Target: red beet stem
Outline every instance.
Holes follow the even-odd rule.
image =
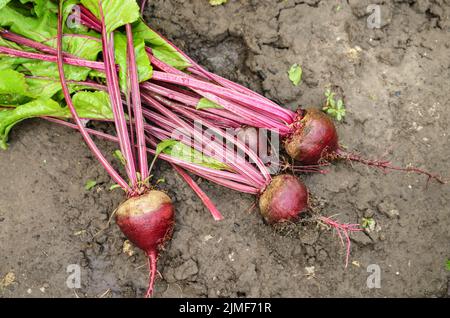
[[[177,163],[194,173],[200,176],[204,173],[205,175],[217,173],[217,179],[223,180],[226,178],[233,178],[234,176],[238,177],[238,175],[223,171],[220,171],[187,163],[180,160],[179,161],[163,154],[159,157],[169,162],[185,181],[193,190],[205,205],[211,213],[215,220],[219,221],[224,219],[222,215],[209,198],[192,178],[180,167],[175,164]],[[116,137],[93,129],[85,128],[86,131],[90,134],[101,138],[107,140],[118,143],[119,139]],[[79,126],[66,121],[49,117],[43,117],[45,120],[67,127],[74,129],[79,130]],[[148,153],[155,154],[155,150],[147,149]],[[257,193],[256,189],[250,193]],[[205,171],[200,174],[199,171]]]
[[[266,114],[274,118],[278,117],[286,123],[290,123],[292,119],[291,117],[276,109],[260,103],[255,103],[254,99],[247,94],[243,94],[239,92],[197,79],[184,73],[180,74],[172,74],[155,71],[152,79],[175,84],[183,85],[195,89],[205,91],[238,103],[244,104],[248,107],[263,114]]]
[[[202,83],[213,89],[210,91],[205,91],[200,89],[192,88],[195,92],[208,99],[222,106],[230,112],[239,115],[243,123],[257,127],[275,130],[283,136],[288,135],[292,130],[287,126],[292,124],[295,117],[295,113],[281,107],[269,100],[255,93],[248,89],[217,76],[202,70],[203,74],[208,74],[207,78],[213,77],[224,86],[222,87],[202,81],[197,82],[198,84]],[[151,53],[151,49],[147,48],[149,56],[153,65],[167,73],[161,73],[169,76],[174,75],[182,76],[188,81],[181,84],[184,86],[198,80],[193,77],[174,68],[155,58]],[[98,31],[99,31],[99,23],[97,18],[83,6],[80,6],[82,14],[82,23]],[[235,103],[217,95],[224,90],[229,92],[228,97],[238,99]],[[188,60],[192,60],[184,54],[184,53],[171,43],[166,41]],[[256,112],[248,107],[256,109],[261,111]],[[270,113],[270,116],[262,114],[265,112]],[[239,105],[245,102],[247,106]],[[199,68],[198,64],[192,64],[194,65]],[[241,95],[237,98],[236,95]]]
[[[102,154],[89,135],[82,123],[73,104],[67,84],[65,79],[63,63],[62,42],[62,6],[63,2],[60,2],[58,9],[58,28],[57,51],[57,55],[56,60],[58,67],[59,75],[63,93],[67,104],[72,115],[77,125],[79,130],[91,151],[97,158],[116,183],[120,185],[125,191],[130,191],[131,189],[127,183],[114,169],[111,165]]]
[[[72,85],[85,86],[96,90],[107,91],[107,87],[104,85],[91,81],[82,81],[66,80],[67,83]],[[38,76],[30,76],[26,75],[25,77],[29,79],[34,79],[38,80],[54,82],[55,80],[54,78]]]
[[[6,47],[0,46],[0,52],[9,56],[26,58],[29,59],[33,59],[51,62],[56,63],[58,62],[57,56],[30,52],[22,51]],[[63,57],[63,63],[75,66],[92,68],[96,70],[103,71],[105,70],[104,65],[102,62],[91,61],[78,58]]]
[[[145,9],[147,4],[147,0],[142,0],[140,8],[141,16],[143,17]]]
[[[53,48],[39,42],[34,41],[16,34],[7,30],[0,30],[0,37],[2,37],[18,44],[33,48],[44,53],[55,55],[57,54],[57,50]],[[77,57],[67,53],[65,52],[63,53],[64,57],[69,57],[75,59],[77,59]]]
[[[136,124],[136,131],[138,151],[138,161],[141,177],[142,180],[146,180],[149,174],[146,148],[145,141],[144,120],[143,116],[139,85],[138,73],[136,64],[136,60],[133,37],[131,24],[126,24],[128,60],[128,69],[130,77],[131,87],[131,93],[133,112]],[[131,120],[131,114],[129,114],[130,118]]]
[[[243,187],[247,187],[244,192],[255,193],[259,193],[256,183],[245,175],[241,173],[237,170],[236,172],[232,172],[219,170],[205,167],[194,163],[190,163],[165,154],[161,154],[158,156],[167,161],[174,163],[187,169],[191,171],[200,176],[213,176],[220,180],[230,180],[231,182],[235,182],[243,184]],[[152,132],[152,137],[147,136],[147,141],[152,147],[156,148],[158,143],[154,140],[153,136],[154,137],[162,141],[168,139],[165,132],[161,134]],[[205,148],[204,152],[205,154],[214,158],[218,158],[219,162],[227,162],[224,158],[215,156],[208,152]],[[202,152],[201,148],[198,148],[198,145],[194,144],[194,149]],[[150,126],[146,126],[148,130],[152,130],[155,128]],[[149,150],[150,153],[155,154],[154,150]],[[250,186],[252,190],[249,192],[248,190],[248,186]],[[190,147],[193,145],[186,144]],[[234,186],[233,189],[237,189]]]
[[[102,7],[102,1],[99,0],[99,10],[101,18],[103,54],[104,55],[106,76],[108,84],[108,89],[111,106],[114,116],[114,120],[118,137],[120,141],[120,147],[123,155],[126,161],[126,170],[133,189],[135,189],[138,183],[133,152],[126,122],[124,110],[122,106],[121,92],[120,92],[118,76],[115,67],[114,37],[114,33],[112,32],[108,34],[106,28],[104,15]]]
[[[182,169],[176,165],[172,164],[171,163],[172,168],[177,172],[193,190],[201,200],[211,213],[214,219],[217,221],[223,220],[223,216],[212,202],[208,196],[204,193],[196,182]]]
[[[259,189],[243,184],[247,182],[246,179],[235,173],[208,168],[184,161],[164,154],[160,154],[159,157],[164,160],[172,164],[174,164],[184,168],[199,176],[207,176],[216,178],[218,180],[230,180],[230,184],[237,187],[240,185],[245,189],[241,192],[257,194]],[[118,137],[89,128],[84,129],[91,135],[113,142],[118,143],[119,141]],[[80,130],[77,125],[63,120],[49,117],[42,117],[46,120],[72,129]],[[147,148],[148,153],[155,155],[155,150]],[[156,147],[157,142],[151,142],[149,138],[149,143]],[[239,191],[241,190],[233,188],[231,189]]]
[[[242,122],[242,118],[223,109],[209,109],[197,110],[196,108],[200,101],[201,97],[195,96],[191,96],[182,92],[177,91],[174,89],[170,88],[150,82],[145,82],[140,85],[144,89],[153,96],[157,94],[178,102],[182,103],[184,107],[189,107],[189,108],[207,118],[209,116],[215,116],[216,120],[228,122],[230,124],[227,126],[240,126]],[[251,123],[247,123],[245,124],[251,125]]]
[[[269,129],[276,130],[283,135],[289,134],[290,130],[284,123],[276,120],[269,116],[263,116],[262,112],[257,112],[247,107],[221,97],[211,92],[196,88],[192,86],[191,89],[203,97],[218,104],[227,110],[242,117],[245,122],[251,122],[253,126],[263,128],[269,127]],[[151,63],[165,72],[166,73],[160,72],[162,78],[166,78],[165,82],[173,84],[177,84],[178,83],[183,86],[190,86],[187,84],[191,83],[190,79],[195,80],[194,78],[189,78],[188,75],[177,69],[159,60],[152,55],[149,55],[151,59]],[[205,84],[205,81],[198,81],[201,83]],[[179,77],[177,78],[173,78],[174,75]]]
[[[208,147],[204,149],[200,149],[200,151],[207,152],[208,148],[212,150],[217,154],[224,154],[229,159],[225,161],[221,158],[217,159],[227,163],[242,174],[247,176],[247,177],[263,188],[267,181],[261,173],[260,173],[252,166],[242,158],[236,158],[236,152],[230,150],[229,147],[223,148],[223,145],[218,144],[215,140],[208,143]],[[192,127],[186,123],[174,113],[149,96],[143,96],[144,101],[164,114],[167,120],[169,117],[173,122],[175,129],[183,128],[188,133],[187,138],[193,138],[198,142],[193,142],[194,146],[198,143],[204,143],[204,141],[194,127]],[[144,116],[153,121],[158,116],[156,115],[144,110]],[[156,124],[159,124],[163,121],[157,118]],[[187,143],[188,141],[183,138],[182,142]],[[187,146],[193,146],[190,142]],[[147,117],[146,113],[149,113],[150,116]],[[238,148],[244,149],[242,145]],[[222,137],[225,137],[222,132]],[[265,177],[270,179],[270,174],[269,177]],[[216,155],[212,156],[216,158]]]
[[[170,101],[162,97],[156,96],[155,98],[159,100],[162,103],[183,115],[193,121],[201,122],[204,126],[228,141],[236,145],[238,149],[242,150],[257,166],[260,172],[265,179],[267,185],[271,179],[270,174],[267,168],[263,163],[261,159],[257,156],[255,152],[248,147],[237,138],[229,135],[226,131],[218,128],[213,123],[208,120],[197,115],[186,111],[178,104]],[[243,162],[248,164],[246,164],[248,170],[252,171],[255,169],[245,161]]]
[[[208,78],[220,84],[225,87],[246,95],[254,99],[252,103],[261,103],[262,105],[266,105],[265,109],[267,110],[276,111],[278,115],[283,114],[289,118],[288,123],[292,123],[296,115],[295,113],[287,109],[281,107],[275,103],[251,90],[233,82],[217,75],[209,72],[204,69],[170,41],[158,32],[152,29],[152,31],[159,35],[162,38],[188,61],[193,66],[188,69],[189,71],[196,70],[203,75]]]
[[[94,14],[91,13],[87,8],[82,5],[79,5],[81,13],[81,23],[94,30],[100,33],[101,33],[102,27],[101,28],[101,23]]]

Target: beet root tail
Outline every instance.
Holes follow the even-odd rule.
[[[431,173],[425,170],[420,169],[416,167],[409,167],[411,166],[404,167],[392,165],[390,161],[375,160],[369,159],[364,158],[357,154],[349,153],[340,149],[335,153],[330,155],[331,158],[327,158],[327,160],[343,160],[352,162],[356,162],[364,165],[381,169],[385,171],[388,170],[398,171],[405,172],[410,173],[408,172],[424,175],[428,177],[427,181],[434,180],[441,184],[446,184],[447,182],[443,180],[440,175]]]
[[[145,298],[151,298],[153,294],[155,280],[156,276],[157,268],[157,255],[156,251],[152,251],[148,253],[149,271],[149,283]]]
[[[337,233],[343,246],[347,247],[346,248],[345,268],[348,267],[350,255],[351,247],[350,233],[363,231],[359,224],[338,223],[340,222],[334,220],[330,217],[325,217],[323,216],[319,218],[319,221],[335,230]],[[345,236],[345,242],[343,241]]]

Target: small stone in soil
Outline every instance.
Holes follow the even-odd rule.
[[[351,240],[360,246],[365,246],[369,245],[374,244],[374,243],[370,237],[366,234],[363,232],[356,232],[351,235]]]
[[[191,259],[190,259],[175,269],[174,277],[178,280],[185,280],[197,274],[198,272],[198,267],[196,262]]]

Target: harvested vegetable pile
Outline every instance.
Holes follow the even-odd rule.
[[[293,172],[320,171],[330,160],[341,159],[356,161],[380,168],[422,173],[443,183],[439,177],[417,168],[392,166],[389,162],[368,160],[342,150],[339,146],[334,124],[325,114],[313,109],[292,112],[245,88],[205,70],[160,35],[145,25],[139,16],[139,7],[135,1],[103,1],[101,6],[95,1],[61,1],[59,5],[46,1],[10,2],[0,9],[1,27],[0,39],[1,67],[0,89],[2,110],[0,114],[0,134],[2,148],[7,148],[8,135],[14,125],[25,119],[38,117],[78,130],[95,156],[119,187],[125,191],[127,199],[116,211],[116,222],[127,237],[149,256],[150,282],[146,296],[152,296],[157,255],[171,235],[174,223],[174,211],[170,198],[155,187],[151,172],[157,158],[168,161],[200,197],[216,220],[224,218],[186,171],[233,190],[258,195],[261,213],[269,224],[298,220],[308,209],[309,194],[303,182],[288,173],[274,177],[258,151],[261,142],[248,136],[249,127],[280,133],[287,153],[298,163],[288,166]],[[124,167],[125,178],[111,165],[98,148],[91,136],[96,136],[118,143],[120,149],[116,152]],[[310,213],[311,219],[335,228],[343,243],[345,236],[347,247],[346,266],[349,260],[350,244],[349,233],[361,230],[358,224],[341,224],[335,220]],[[115,135],[85,127],[88,121],[105,121],[114,123]],[[153,161],[148,165],[147,152],[154,155]],[[74,16],[78,23],[69,24]],[[229,129],[233,129],[237,135],[230,134]]]

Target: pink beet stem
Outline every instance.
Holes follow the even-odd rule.
[[[198,70],[208,77],[221,83],[225,88],[236,94],[240,94],[242,99],[247,102],[248,107],[255,107],[269,113],[279,117],[285,124],[289,125],[295,120],[295,113],[282,107],[262,96],[244,87],[234,83],[219,76],[210,73],[204,70],[184,53],[172,43],[165,38],[160,34],[158,32],[154,31],[159,35]],[[97,18],[83,6],[81,6],[83,24],[84,23],[97,31],[99,27]],[[152,64],[160,68],[169,73],[187,76],[186,74],[158,60],[150,54],[151,50],[149,47],[148,50]],[[266,128],[279,129],[281,134],[287,134],[291,131],[274,122],[272,126],[266,124]],[[209,98],[223,106],[221,103],[225,104],[229,108],[237,108],[217,96],[212,96],[208,93]],[[246,119],[250,121],[253,117],[247,113]],[[265,120],[273,121],[272,116]],[[261,124],[257,127],[265,128]],[[216,89],[220,92],[220,87]],[[235,112],[235,109],[230,111]],[[260,115],[260,121],[262,116]]]
[[[99,33],[103,32],[102,31],[101,21],[99,21],[95,15],[90,12],[87,8],[82,5],[80,5],[81,17],[81,22],[90,28],[93,29]]]
[[[211,213],[214,219],[217,221],[223,220],[223,216],[212,202],[209,197],[205,194],[196,182],[182,169],[176,165],[172,164],[171,163],[172,168],[177,172],[193,190],[202,201],[203,203],[208,209]]]
[[[101,42],[101,39],[94,36],[87,35],[83,34],[77,34],[67,33],[63,35],[64,38],[68,37],[81,38],[87,39],[99,42]],[[52,41],[56,39],[56,37],[52,37],[50,38],[49,38],[45,41],[41,43],[48,42]],[[40,43],[39,41],[38,43]]]
[[[22,51],[6,47],[0,46],[0,52],[9,56],[26,58],[29,59],[33,59],[51,62],[58,63],[57,56],[53,55],[49,55],[37,53]],[[101,71],[105,71],[104,64],[101,62],[91,61],[78,58],[63,57],[63,63],[75,66],[85,67]]]
[[[168,89],[175,92],[181,93],[181,94],[200,99],[202,96],[196,92],[185,87],[178,86],[178,85],[167,83],[165,82],[153,81],[153,83]],[[155,69],[160,70],[157,66],[158,65],[154,65]],[[146,50],[148,51],[149,49],[147,46]]]
[[[206,127],[219,135],[238,147],[240,149],[257,165],[266,181],[266,185],[271,182],[271,177],[269,172],[262,162],[260,158],[250,149],[244,144],[235,137],[229,135],[225,130],[219,129],[212,123],[207,120],[196,115],[185,111],[177,104],[160,97],[156,97],[160,100],[159,101],[164,103],[164,104],[181,113],[188,118],[194,121],[201,122]],[[255,168],[245,161],[249,170],[253,170]]]
[[[251,165],[243,159],[239,160],[235,160],[236,152],[232,151],[226,147],[224,150],[222,145],[219,149],[217,142],[211,141],[213,142],[208,143],[208,147],[218,154],[225,152],[229,160],[225,160],[231,166],[255,181],[262,189],[268,181],[264,181],[261,176],[261,175],[257,173]],[[182,128],[189,132],[193,136],[195,140],[203,142],[205,141],[199,139],[198,132],[196,132],[194,128],[188,125],[183,121],[175,114],[158,103],[158,102],[147,96],[143,96],[144,100],[145,101],[156,108],[156,109],[164,114],[166,118],[171,118],[178,125],[178,128]],[[199,151],[204,152],[208,149],[201,149]],[[158,119],[158,124],[162,120]],[[157,117],[154,114],[153,117]],[[218,160],[223,161],[219,158]]]
[[[117,184],[119,184],[124,190],[129,191],[131,190],[129,186],[120,176],[102,154],[89,135],[89,134],[85,129],[77,113],[73,104],[67,84],[65,78],[63,65],[62,42],[62,6],[63,2],[60,2],[58,12],[58,29],[57,52],[57,56],[56,60],[58,67],[59,73],[62,89],[66,102],[73,117],[77,125],[79,130],[87,144],[92,152]]]
[[[244,120],[243,118],[228,111],[224,109],[209,109],[197,110],[196,108],[200,101],[200,97],[195,97],[176,91],[172,90],[169,88],[152,83],[147,81],[141,84],[141,87],[150,92],[155,93],[170,99],[177,101],[186,105],[191,106],[199,113],[203,116],[211,116],[207,113],[211,113],[212,116],[216,116],[222,120],[227,120],[232,121],[231,125],[235,126],[243,124],[251,125],[253,123]]]
[[[141,13],[142,18],[143,17],[147,2],[147,0],[142,0],[140,9]]]
[[[148,177],[148,165],[146,148],[145,141],[144,120],[142,111],[142,107],[140,94],[138,74],[136,63],[136,59],[131,25],[127,23],[126,28],[128,45],[129,71],[130,78],[131,84],[131,92],[133,111],[135,119],[136,125],[136,131],[138,151],[138,162],[142,180],[146,180]]]
[[[267,114],[273,118],[277,117],[281,121],[290,125],[292,118],[281,111],[273,109],[267,109],[267,105],[259,103],[255,103],[255,101],[247,95],[230,89],[218,86],[217,85],[200,80],[186,74],[172,74],[155,71],[152,79],[180,85],[184,85],[194,89],[197,89],[218,95],[219,96],[236,102],[241,103],[254,110]]]
[[[107,33],[101,0],[98,0],[102,26],[102,42],[104,55],[106,75],[107,79],[109,96],[114,116],[116,129],[120,142],[121,151],[126,161],[126,171],[132,185],[132,188],[135,189],[138,183],[133,152],[128,132],[128,129],[123,108],[117,73],[115,67],[114,36],[113,32],[109,34]]]
[[[106,91],[107,87],[101,84],[95,83],[97,82],[87,81],[76,81],[70,80],[68,81],[66,80],[67,83],[73,85],[84,86],[97,90]],[[54,82],[55,80],[54,78],[38,76],[26,76],[28,75],[24,76],[29,79],[34,79],[38,80]]]
[[[240,183],[253,186],[255,185],[253,181],[242,175],[235,172],[220,170],[209,168],[198,164],[185,161],[167,155],[162,154],[158,155],[165,160],[176,164],[192,171],[195,171],[195,173],[201,172],[208,175],[213,175],[219,178],[226,179]],[[158,140],[163,141],[168,139],[167,133],[158,133],[154,131],[154,127],[148,126],[147,125],[147,129],[152,132],[150,134]],[[155,148],[157,147],[157,142],[151,139],[152,138],[147,138],[148,143]],[[155,150],[149,150],[150,153],[155,154]]]
[[[213,113],[209,113],[201,111],[191,107],[180,104],[179,107],[183,110],[192,114],[194,114],[198,116],[201,116],[207,120],[213,121],[217,127],[220,127],[224,129],[230,128],[234,128],[236,129],[241,127],[241,124],[238,123],[232,120],[227,119]],[[153,98],[158,99],[157,97],[158,95],[150,93],[150,94]],[[174,111],[178,112],[177,109]]]
[[[224,220],[221,214],[209,198],[190,176],[179,167],[166,158],[167,161],[171,163],[172,167],[182,176],[186,183],[190,186],[205,205],[209,210],[216,221]],[[108,134],[98,131],[91,129],[87,128],[85,129],[89,134],[114,142],[119,142],[118,138]],[[79,130],[79,127],[76,125],[62,120],[49,117],[42,117],[46,120],[60,125]],[[188,169],[189,168],[195,171],[198,167],[194,165],[188,165]],[[207,170],[209,168],[204,168]],[[212,168],[208,170],[213,170]],[[146,151],[150,152],[149,150]]]
[[[244,87],[229,80],[223,78],[215,74],[209,72],[204,69],[170,41],[158,32],[152,29],[152,30],[162,38],[187,60],[194,67],[190,67],[188,70],[196,69],[197,70],[208,78],[209,78],[221,84],[225,87],[236,90],[238,92],[252,96],[256,100],[267,104],[268,108],[272,108],[280,111],[286,114],[291,119],[287,122],[290,124],[295,120],[296,114],[289,110],[285,109],[281,107],[275,103],[260,95],[254,92],[249,89]]]
[[[261,188],[257,188],[253,186],[249,186],[229,180],[218,177],[212,174],[206,174],[202,172],[194,172],[198,175],[217,184],[236,191],[243,193],[254,194],[258,194],[261,192]]]
[[[211,91],[203,90],[202,87],[210,84],[203,81],[199,81],[193,78],[189,78],[186,74],[173,67],[166,64],[156,58],[152,55],[150,55],[152,64],[162,69],[165,73],[155,71],[153,75],[153,80],[159,79],[164,82],[186,86],[188,86],[202,96],[220,105],[229,111],[242,117],[247,122],[251,122],[252,126],[263,128],[268,128],[273,130],[277,130],[284,135],[288,134],[291,130],[284,122],[273,119],[273,116],[263,116],[263,114],[248,107],[243,106],[214,94],[218,90],[222,90],[223,88],[216,86],[216,88]]]
[[[6,39],[16,43],[22,45],[35,49],[44,53],[55,55],[57,54],[57,50],[44,44],[29,39],[16,34],[7,30],[0,30],[0,37],[2,37]],[[73,59],[77,59],[77,57],[73,55],[63,52],[63,56],[65,57],[69,57]]]
[[[209,174],[216,174],[220,178],[226,178],[250,185],[256,185],[255,181],[251,179],[247,176],[238,171],[240,169],[235,168],[239,173],[229,173],[226,171],[222,171],[214,169],[208,169],[199,165],[195,171],[197,174],[198,170],[210,170],[205,172]],[[203,151],[204,154],[209,156],[221,162],[226,162],[229,161],[218,152],[212,153],[207,149],[202,149],[202,147],[196,143],[192,144],[184,139],[178,138],[179,141],[185,144],[189,147],[192,147],[198,151]],[[159,133],[155,132],[153,127],[147,127],[153,136],[162,141],[172,138],[170,132]],[[159,124],[160,122],[156,114],[152,116],[156,118]],[[235,165],[233,162],[230,162],[230,166],[234,168]],[[192,163],[193,167],[196,167],[195,163]],[[159,155],[163,158],[164,156],[163,154]],[[176,160],[175,158],[170,160]],[[179,162],[185,162],[180,160]],[[156,144],[153,146],[156,147]]]

